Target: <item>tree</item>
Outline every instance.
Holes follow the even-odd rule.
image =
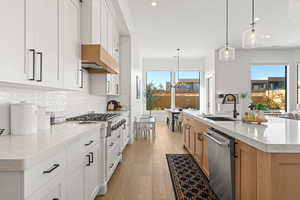
[[[151,115],[151,110],[153,110],[153,106],[156,100],[156,97],[154,95],[154,91],[158,90],[157,89],[153,83],[152,82],[146,85],[145,97],[146,99],[146,104],[147,110],[150,110],[150,117]]]

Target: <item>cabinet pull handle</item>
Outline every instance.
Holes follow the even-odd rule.
[[[37,52],[38,55],[40,55],[40,79],[36,81],[38,82],[42,82],[43,74],[43,53],[41,52]]]
[[[118,155],[119,157],[121,154],[121,152],[119,152]]]
[[[203,140],[202,135],[202,133],[200,131],[198,134],[198,140],[201,141]]]
[[[89,146],[95,141],[91,140],[89,143],[85,144],[85,146]]]
[[[113,168],[114,164],[113,162],[109,167],[110,169]]]
[[[91,163],[94,163],[94,153],[92,152],[88,153],[91,155]]]
[[[112,143],[108,146],[112,147],[114,144],[114,142],[110,142]]]
[[[90,166],[91,164],[91,155],[89,154],[85,156],[88,158],[88,164],[87,162],[86,166]]]
[[[33,58],[33,62],[32,66],[33,64],[32,69],[33,69],[32,74],[32,78],[30,78],[28,79],[32,81],[35,80],[35,64],[36,60],[35,62],[36,50],[34,49],[30,49],[28,50],[34,54],[32,54]]]
[[[52,172],[60,166],[59,164],[54,164],[51,168],[43,172],[44,174],[48,174]]]
[[[80,69],[81,75],[81,83],[80,88],[84,88],[84,79],[83,75],[84,77],[83,69]]]
[[[122,135],[118,135],[117,139],[118,137],[118,140],[121,136]]]
[[[59,200],[59,198],[53,198],[53,200]]]
[[[236,148],[237,150],[236,145],[239,143],[235,142],[234,142],[234,158],[238,158],[238,156],[236,154]]]

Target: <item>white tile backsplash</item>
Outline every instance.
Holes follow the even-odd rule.
[[[47,91],[40,89],[39,90],[33,89],[35,90],[24,88],[0,86],[0,128],[4,128],[9,131],[9,120],[10,116],[9,105],[12,103],[16,103],[21,101],[25,101],[37,104],[37,105],[46,106],[49,111],[58,112],[64,112],[67,117],[84,114],[90,111],[101,112],[106,112],[106,96],[95,96],[89,95],[83,92],[63,91]]]

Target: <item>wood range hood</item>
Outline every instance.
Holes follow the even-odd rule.
[[[117,61],[99,44],[84,44],[82,45],[81,46],[81,56],[82,68],[86,70],[90,73],[96,73],[119,74],[119,65]]]

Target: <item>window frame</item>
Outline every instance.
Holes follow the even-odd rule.
[[[171,85],[172,83],[172,72],[165,70],[161,71],[155,70],[151,71],[146,71],[145,74],[145,84],[144,89],[145,91],[147,86],[148,80],[148,73],[158,72],[165,73],[169,73],[170,77],[170,80],[169,78]],[[170,100],[170,108],[172,108],[172,88],[170,88],[170,95],[171,93]],[[147,100],[145,97],[145,111],[156,111],[154,110],[148,110],[147,107]],[[168,108],[163,108],[166,109],[170,109]]]
[[[288,78],[289,80],[288,73],[288,69],[289,65],[280,63],[255,63],[254,65],[254,63],[250,65],[250,71],[249,69],[250,75],[250,99],[252,103],[251,97],[252,91],[252,82],[251,84],[252,79],[251,78],[252,70],[251,68],[255,66],[283,66],[285,71],[284,73],[285,75],[285,94],[284,92],[285,96],[285,107],[284,111],[287,112],[288,108]],[[268,84],[266,88],[269,89],[269,88]],[[298,73],[297,71],[297,75],[298,77]]]
[[[160,70],[150,69],[152,70],[145,70],[144,73],[145,78],[143,82],[144,84],[143,88],[144,88],[145,91],[147,85],[148,79],[148,73],[151,72],[169,72],[170,74],[170,78],[171,84],[175,83],[176,79],[176,74],[178,71],[171,70],[167,69],[163,70],[164,69]],[[203,94],[201,91],[204,89],[200,86],[204,83],[202,83],[203,75],[203,71],[201,70],[182,70],[179,72],[195,72],[199,74],[199,110],[203,109],[200,107],[202,106],[200,102],[204,100],[202,98]],[[171,109],[176,108],[176,92],[175,88],[171,87]],[[149,110],[147,110],[147,101],[144,94],[145,101],[144,99],[144,110],[148,112]],[[152,111],[156,111],[157,110],[150,110]]]
[[[176,74],[174,75],[176,80],[177,73],[186,72],[190,72],[197,73],[198,75],[199,80],[198,85],[199,83],[199,88],[198,95],[199,93],[198,106],[198,110],[202,109],[201,108],[201,104],[200,106],[201,99],[200,101],[201,97],[201,71],[191,70],[180,70],[182,71],[177,72],[179,71],[173,72]],[[175,87],[174,96],[174,105],[176,108],[176,89]]]

